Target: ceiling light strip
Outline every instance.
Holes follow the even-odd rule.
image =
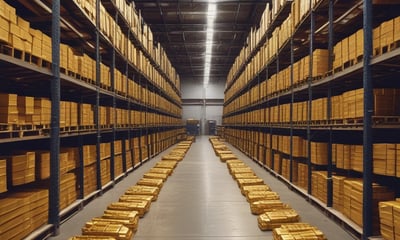
[[[216,0],[209,0],[208,6],[207,19],[207,26],[206,47],[205,59],[204,72],[204,77],[203,82],[204,86],[208,85],[210,77],[210,72],[212,56],[212,46],[214,31],[214,22],[216,15],[217,11],[217,7],[215,1]]]

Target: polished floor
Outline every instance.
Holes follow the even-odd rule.
[[[241,194],[237,185],[230,175],[225,164],[220,162],[214,153],[206,135],[197,138],[183,161],[179,163],[172,176],[166,181],[157,201],[152,203],[151,209],[139,222],[139,228],[133,239],[148,240],[168,240],[172,239],[197,240],[245,240],[272,239],[272,233],[259,230],[257,223],[257,216],[251,214],[249,205]],[[253,162],[239,151],[231,147],[235,154],[247,163],[272,189],[280,194],[282,201],[289,204],[298,211],[303,221],[311,223],[321,229],[329,239],[354,239],[337,224],[328,218],[319,210],[313,206],[302,197],[289,190],[287,186]],[[96,216],[100,216],[109,203],[117,200],[129,186],[134,185],[137,180],[161,158],[162,154],[147,162],[119,183],[112,189],[93,201],[61,226],[60,235],[50,239],[67,239],[71,236],[78,235],[85,222]]]

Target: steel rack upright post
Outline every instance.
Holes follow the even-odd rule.
[[[52,3],[52,39],[51,43],[52,47],[52,70],[53,78],[51,82],[51,125],[50,148],[50,173],[49,206],[49,223],[53,225],[53,235],[58,235],[60,226],[59,205],[60,207],[60,175],[59,171],[60,165],[59,161],[60,143],[60,100],[61,96],[60,71],[60,0],[54,0]]]

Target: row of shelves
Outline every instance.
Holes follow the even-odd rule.
[[[76,141],[62,143],[59,155],[60,163],[60,193],[59,197],[60,201],[59,208],[63,219],[74,213],[78,209],[70,209],[80,201],[86,201],[98,193],[107,190],[110,184],[129,174],[132,170],[138,167],[145,161],[151,158],[177,142],[186,134],[183,128],[161,132],[156,132],[129,137],[125,135],[115,140],[104,138],[100,144],[96,145],[95,141],[88,138],[80,144]],[[35,146],[26,146],[18,150],[10,150],[8,155],[0,157],[0,185],[2,206],[8,206],[1,209],[0,215],[2,216],[1,233],[1,239],[20,239],[26,237],[31,233],[46,225],[48,221],[49,201],[48,197],[49,191],[48,185],[51,177],[50,168],[50,151],[46,149],[40,149]],[[22,228],[18,227],[22,222],[27,224]],[[101,156],[96,156],[98,151]]]
[[[257,51],[255,56],[243,67],[243,71],[239,77],[225,90],[225,104],[227,105],[258,84],[266,84],[258,94],[268,98],[273,98],[277,95],[290,95],[292,91],[296,92],[304,90],[308,83],[308,79],[312,77],[313,87],[330,82],[338,82],[345,78],[350,79],[355,79],[355,73],[362,77],[355,67],[355,65],[362,66],[364,32],[359,23],[346,30],[347,35],[342,39],[332,42],[332,53],[329,52],[328,43],[334,40],[328,39],[328,34],[314,33],[313,38],[312,54],[309,54],[309,39],[304,39],[303,44],[298,44],[296,35],[278,34]],[[389,12],[387,17],[383,18],[379,15],[376,19],[376,26],[373,30],[373,64],[377,68],[384,64],[390,64],[394,57],[398,57],[398,51],[400,36],[395,30],[400,26],[400,18],[397,14]],[[350,8],[350,13],[344,14],[354,14],[353,18],[359,18],[362,14],[357,7],[358,11]],[[387,79],[393,78],[393,75],[381,73],[379,81],[383,81]],[[328,24],[323,21],[314,23],[323,28]],[[337,40],[344,30],[339,29]],[[317,8],[313,14],[320,16]],[[278,41],[281,35],[285,36],[284,40]],[[354,81],[360,86],[362,81]],[[328,68],[332,60],[332,69]],[[283,24],[280,29],[287,29]],[[353,66],[352,72],[347,70]],[[284,44],[280,47],[276,48],[279,44]],[[344,10],[339,9],[338,13]],[[307,34],[306,38],[311,38]],[[323,12],[325,8],[321,7]],[[292,34],[297,34],[296,31]]]
[[[178,126],[182,125],[180,109],[175,109],[176,113],[174,115],[156,112],[150,110],[145,108],[134,108],[131,106],[126,109],[109,106],[99,106],[98,111],[98,119],[97,117],[96,105],[90,104],[65,101],[60,101],[60,107],[59,125],[62,134],[70,134],[94,133],[97,129],[97,120],[101,131],[106,131],[111,129],[120,130],[124,130],[132,128],[165,127]],[[0,93],[0,142],[20,141],[27,138],[38,137],[48,137],[50,132],[51,118],[51,100],[43,98],[24,96],[19,96],[15,94],[6,94]],[[175,107],[174,105],[169,107]]]
[[[118,1],[99,1],[99,11],[97,19],[97,1],[69,1],[61,3],[61,18],[62,24],[61,41],[70,43],[74,47],[79,47],[75,50],[83,49],[90,53],[94,53],[96,42],[95,34],[99,29],[101,53],[108,53],[112,50],[117,50],[118,55],[123,61],[130,60],[142,73],[157,77],[149,80],[155,84],[159,84],[158,80],[169,83],[174,90],[179,94],[179,78],[161,46],[154,47],[154,42],[152,36],[151,30],[134,8],[134,4]],[[35,2],[28,2],[20,1],[18,2],[7,2],[11,5],[15,7],[17,11],[11,9],[9,16],[14,19],[13,13],[20,14],[28,19],[32,19],[32,25],[43,31],[43,35],[51,35],[51,30],[40,24],[34,24],[41,18],[47,14],[51,13],[51,4],[46,3],[42,4]],[[42,56],[48,57],[44,59],[50,62],[51,51],[42,51]],[[6,1],[4,7],[8,8]]]
[[[228,74],[227,78],[226,89],[229,89],[232,85],[242,73],[251,60],[264,45],[267,38],[269,38],[273,30],[278,26],[287,18],[289,13],[291,9],[291,5],[293,1],[289,0],[284,0],[282,1],[275,1],[273,4],[267,3],[265,9],[263,13],[260,21],[259,28],[251,30],[246,40],[246,46],[244,46],[233,64]]]
[[[312,142],[311,163],[305,159],[306,145],[306,140],[298,136],[293,136],[292,141],[293,146],[292,155],[290,155],[290,136],[274,135],[255,131],[226,128],[223,137],[229,142],[288,184],[299,189],[304,195],[313,197],[326,209],[330,211],[334,210],[344,223],[358,236],[362,236],[363,214],[362,208],[363,204],[363,186],[362,171],[358,164],[363,164],[360,154],[361,145],[332,144],[333,166],[332,178],[328,175],[327,164],[321,166],[320,158],[328,159],[328,150],[327,143]],[[375,179],[372,187],[373,195],[373,235],[380,235],[380,225],[378,207],[378,202],[395,200],[399,195],[398,188],[400,183],[398,175],[397,181],[389,181],[383,176]],[[381,166],[387,166],[389,171],[399,168],[397,156],[397,144],[381,144],[374,144],[374,171],[381,175]],[[348,155],[345,161],[353,166],[358,165],[356,171],[340,166],[339,153]],[[398,163],[388,167],[389,163],[394,163]],[[350,152],[342,149],[342,147],[350,150]]]
[[[288,40],[292,37],[297,36],[299,46],[306,44],[305,34],[304,29],[309,22],[310,14],[311,10],[315,12],[321,12],[322,16],[325,12],[328,1],[324,0],[306,1],[302,0],[286,1],[275,1],[270,8],[268,5],[264,12],[263,18],[260,22],[260,28],[254,32],[250,32],[249,39],[254,39],[253,44],[246,46],[242,49],[243,55],[237,58],[227,78],[227,86],[226,91],[233,87],[240,78],[249,78],[253,77],[264,68],[266,64],[274,62],[277,54],[283,49],[288,47]],[[257,31],[265,33],[257,35]],[[301,54],[304,55],[303,51]]]
[[[224,131],[225,136],[232,136],[236,138],[242,136],[252,142],[249,146],[255,147],[251,151],[254,156],[260,155],[257,159],[262,162],[271,162],[271,150],[284,156],[289,159],[291,158],[300,162],[305,163],[309,160],[311,164],[320,167],[326,167],[331,163],[339,172],[350,171],[354,171],[359,175],[363,173],[363,146],[360,141],[356,142],[349,142],[349,138],[336,137],[329,148],[329,143],[323,139],[317,138],[310,141],[310,154],[308,154],[308,141],[303,135],[281,135],[285,133],[277,133],[273,134],[266,132],[260,132],[253,130],[247,130],[241,129],[229,128]],[[393,139],[390,141],[382,141],[373,143],[373,173],[378,175],[392,177],[400,178],[400,142]],[[259,146],[267,148],[268,153],[263,155]],[[247,143],[243,143],[243,146],[249,147]]]
[[[377,227],[377,200],[389,200],[376,198],[375,190],[376,182],[389,191],[388,196],[399,195],[399,178],[397,174],[397,145],[400,141],[396,130],[399,126],[399,116],[396,96],[399,86],[396,81],[399,70],[397,62],[400,58],[399,37],[397,32],[399,21],[399,3],[378,1],[335,1],[331,0],[313,1],[296,0],[290,3],[290,13],[275,26],[270,27],[270,34],[246,59],[242,59],[244,64],[238,68],[235,75],[228,77],[228,84],[225,91],[224,114],[224,134],[251,157],[289,184],[330,212],[334,195],[332,179],[336,175],[343,176],[350,180],[354,177],[363,183],[357,185],[357,192],[349,188],[346,194],[353,193],[345,201],[353,203],[351,197],[358,196],[358,201],[335,214],[336,218],[354,230],[360,238],[365,239],[380,233]],[[272,135],[284,135],[286,140],[286,153],[282,152],[279,145],[272,147]],[[298,154],[300,142],[292,142],[300,137],[304,147],[302,157],[294,157],[293,151]],[[263,143],[262,133],[270,133],[269,147]],[[293,178],[302,176],[300,183],[303,187],[296,186]],[[295,170],[293,166],[303,164],[301,168],[307,172]],[[340,153],[345,149],[351,151],[345,156]],[[322,171],[313,175],[313,171]]]
[[[290,126],[292,123],[294,128],[301,128],[308,124],[314,127],[319,125],[324,127],[333,126],[337,127],[342,126],[353,127],[354,124],[359,125],[362,121],[364,114],[364,90],[362,88],[345,92],[339,95],[315,99],[311,101],[312,108],[310,120],[308,114],[309,102],[307,101],[288,103],[269,107],[265,101],[253,103],[253,109],[246,105],[242,107],[240,102],[249,102],[249,100],[240,98],[237,105],[230,105],[224,108],[224,115],[223,124],[229,124],[247,125],[245,124],[266,125],[271,124],[273,125]],[[399,100],[400,94],[399,89],[391,88],[384,89],[374,89],[373,97],[374,101],[373,117],[376,125],[389,125],[393,127],[400,122],[400,111]]]
[[[110,24],[112,22],[111,17],[118,15],[116,24],[120,26],[122,30],[129,29],[130,27],[130,32],[129,36],[133,35],[133,39],[137,46],[142,50],[144,55],[149,59],[151,63],[160,73],[163,76],[174,86],[179,96],[180,85],[180,81],[179,77],[167,56],[166,53],[159,43],[155,46],[155,43],[151,29],[143,20],[140,13],[135,10],[134,2],[128,2],[119,0],[115,1],[105,0],[100,3],[109,14],[108,16]],[[106,32],[111,33],[112,37],[113,28],[109,23],[108,27],[106,19],[103,23],[107,29]],[[101,10],[99,14],[103,14]],[[100,20],[105,19],[101,17]]]
[[[133,45],[128,45],[132,48],[130,52],[125,54],[131,59],[123,59],[116,64],[117,68],[113,68],[110,54],[103,54],[103,60],[100,64],[100,87],[106,91],[115,92],[119,95],[124,96],[141,99],[139,94],[142,88],[144,88],[146,81],[152,84],[147,87],[154,94],[159,94],[164,99],[178,106],[181,104],[179,93],[155,70],[147,62],[139,49],[135,49]],[[15,14],[15,9],[2,2],[6,6],[5,10],[9,14],[3,14],[0,18],[4,24],[1,24],[1,53],[26,63],[27,62],[39,68],[51,68],[51,37],[39,30],[34,29],[30,27],[30,23]],[[64,74],[75,80],[87,83],[93,86],[97,86],[96,77],[96,60],[91,56],[75,48],[65,44],[60,44],[60,71]]]
[[[8,139],[0,139],[6,172],[0,176],[6,181],[0,194],[3,206],[15,207],[13,199],[23,194],[24,202],[29,198],[35,198],[37,188],[46,198],[40,201],[42,207],[26,205],[26,209],[9,212],[5,207],[0,214],[4,220],[0,234],[2,239],[45,238],[52,234],[57,235],[62,221],[78,211],[82,206],[113,186],[127,174],[186,135],[181,120],[180,80],[160,45],[154,46],[151,31],[134,8],[134,4],[123,1],[92,0],[88,1],[0,1],[0,67],[3,71],[1,93],[1,114],[5,121],[1,123],[1,135]],[[27,224],[17,230],[15,222]]]

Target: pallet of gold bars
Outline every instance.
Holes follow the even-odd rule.
[[[273,235],[274,239],[308,239],[323,240],[327,239],[324,235],[318,228],[314,227],[307,223],[290,223],[288,224],[284,224],[280,227],[273,230]]]
[[[372,119],[374,124],[377,125],[396,125],[400,124],[400,116],[373,116]]]
[[[144,217],[145,214],[149,211],[150,205],[150,201],[143,200],[139,200],[133,201],[134,200],[127,202],[115,202],[108,205],[107,210],[127,211],[137,211],[139,215],[140,218]]]
[[[84,235],[105,236],[114,237],[115,239],[124,240],[128,240],[132,239],[133,235],[133,231],[127,227],[122,224],[117,223],[97,222],[87,222],[83,228],[82,229],[82,234]]]
[[[101,218],[106,219],[111,219],[127,221],[127,224],[125,221],[124,225],[131,229],[132,229],[133,232],[136,232],[137,230],[139,218],[139,213],[136,211],[127,211],[109,210],[105,210],[103,216],[102,214]]]
[[[68,239],[69,240],[115,240],[115,238],[113,237],[102,236],[88,235],[83,235],[81,236],[74,236]]]
[[[258,225],[261,230],[265,231],[280,227],[281,225],[286,224],[299,222],[300,218],[299,214],[293,209],[289,208],[285,209],[275,209],[267,211],[262,214],[258,216]]]

